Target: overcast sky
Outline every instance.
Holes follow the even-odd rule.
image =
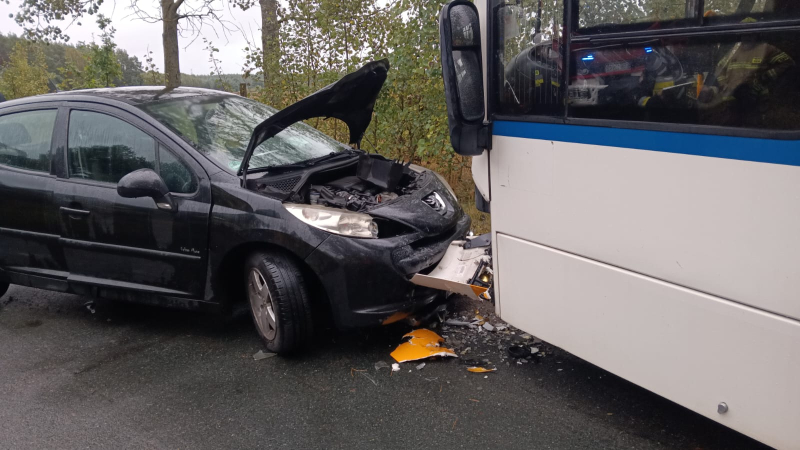
[[[136,56],[143,62],[148,49],[152,51],[159,70],[163,70],[163,53],[161,39],[161,22],[153,24],[137,19],[130,9],[128,0],[106,0],[100,9],[101,13],[112,19],[112,24],[116,30],[115,41],[119,47]],[[214,44],[220,51],[216,57],[222,61],[223,71],[227,73],[240,73],[244,59],[243,49],[248,45],[241,32],[237,31],[228,32],[227,39],[221,32],[221,28],[217,26],[219,36],[215,34],[211,27],[203,27],[202,36],[192,42],[192,36],[188,35],[179,38],[181,48],[180,63],[181,73],[207,74],[211,71],[202,37],[212,40]],[[250,40],[260,41],[260,14],[256,2],[256,7],[246,12],[237,9],[225,7],[220,13],[223,19],[227,20],[244,31]],[[100,35],[93,16],[87,16],[81,20],[82,25],[73,24],[64,31],[70,38],[70,43],[76,43],[80,41],[92,41],[94,35]],[[0,1],[0,29],[4,34],[13,33],[19,35],[23,31],[9,15],[15,13],[20,3],[19,0],[11,0],[11,6]],[[139,6],[158,17],[158,1],[140,0]],[[66,21],[61,24],[63,31],[70,22]],[[186,0],[187,4],[193,0]]]

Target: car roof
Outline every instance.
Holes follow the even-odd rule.
[[[160,86],[131,86],[122,87],[74,90],[45,94],[17,99],[0,103],[0,107],[15,106],[38,101],[79,100],[89,98],[115,100],[133,105],[137,105],[151,102],[198,96],[235,96],[235,94],[217,90],[191,87],[181,87],[170,89]]]

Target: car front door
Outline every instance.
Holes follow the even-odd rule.
[[[65,289],[67,272],[59,243],[57,214],[53,201],[53,188],[56,177],[51,171],[51,158],[54,132],[57,128],[58,109],[55,104],[41,104],[0,111],[0,268],[8,273],[9,281],[22,284],[55,289]]]
[[[110,106],[76,104],[70,106],[61,177],[56,181],[55,202],[59,207],[61,242],[64,248],[70,284],[124,289],[159,295],[201,298],[204,292],[207,261],[208,226],[211,203],[208,177],[201,166],[166,136],[133,114]],[[170,190],[171,205],[158,204],[151,198],[122,198],[116,191],[117,182],[126,174],[141,168],[152,169],[161,175]]]

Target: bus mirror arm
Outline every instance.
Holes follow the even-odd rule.
[[[491,122],[485,122],[479,131],[478,136],[478,147],[482,149],[491,150],[491,144],[492,126]]]
[[[479,18],[477,9],[473,3],[463,0],[454,0],[444,5],[440,13],[440,35],[442,70],[445,91],[450,139],[455,152],[464,156],[476,156],[491,147],[491,125],[484,122],[485,114],[483,80],[481,39]]]

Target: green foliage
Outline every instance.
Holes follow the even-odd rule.
[[[87,46],[88,52],[87,62],[82,74],[83,82],[81,87],[89,88],[104,87],[111,87],[115,86],[114,81],[122,77],[122,68],[117,58],[116,45],[113,41],[115,29],[109,26],[111,20],[100,14],[97,21],[99,27],[102,31],[100,44],[93,42]]]
[[[203,41],[206,45],[205,49],[209,54],[209,61],[211,69],[210,75],[214,78],[214,88],[220,90],[231,92],[233,88],[230,82],[223,78],[223,73],[221,69],[221,60],[218,59],[216,55],[219,51],[219,49],[213,46],[213,42],[203,37]]]
[[[130,86],[141,85],[143,82],[143,67],[137,56],[130,56],[126,50],[118,48],[116,48],[115,53],[116,59],[119,63],[121,72],[121,76],[118,79],[114,80],[115,85],[122,86]]]
[[[7,62],[2,67],[0,74],[0,91],[7,100],[46,93],[50,90],[48,85],[49,75],[44,53],[41,46],[21,41],[16,43]]]
[[[144,77],[145,83],[152,85],[159,85],[163,84],[163,75],[159,74],[157,66],[154,62],[152,51],[148,50],[146,56],[145,54]]]
[[[23,27],[25,37],[32,40],[49,42],[60,41],[67,42],[69,38],[58,25],[53,25],[52,22],[59,21],[72,17],[77,25],[81,25],[79,19],[85,15],[91,15],[97,13],[104,0],[22,0],[19,10],[13,17],[19,26]]]
[[[66,90],[77,89],[92,86],[106,86],[101,74],[95,76],[97,81],[89,84],[85,82],[84,72],[92,54],[91,49],[92,45],[80,42],[75,45],[51,42],[46,45],[37,45],[44,54],[48,72],[51,74],[51,89],[57,86],[59,90]],[[142,76],[144,72],[142,64],[138,58],[130,55],[125,51],[114,46],[113,53],[121,72],[108,71],[111,76],[110,85],[140,85],[143,81]],[[0,34],[0,66],[9,60],[12,50],[17,43],[31,43],[31,41],[17,36]],[[104,66],[110,66],[111,52],[101,49],[108,44],[101,41],[101,45],[96,45],[98,53],[106,53],[94,58],[95,63],[99,62],[99,70],[94,72],[102,74]],[[108,33],[104,32],[101,38]]]
[[[66,61],[64,66],[58,68],[57,70],[61,80],[57,86],[59,90],[63,91],[83,88],[83,82],[82,73],[74,61]]]

